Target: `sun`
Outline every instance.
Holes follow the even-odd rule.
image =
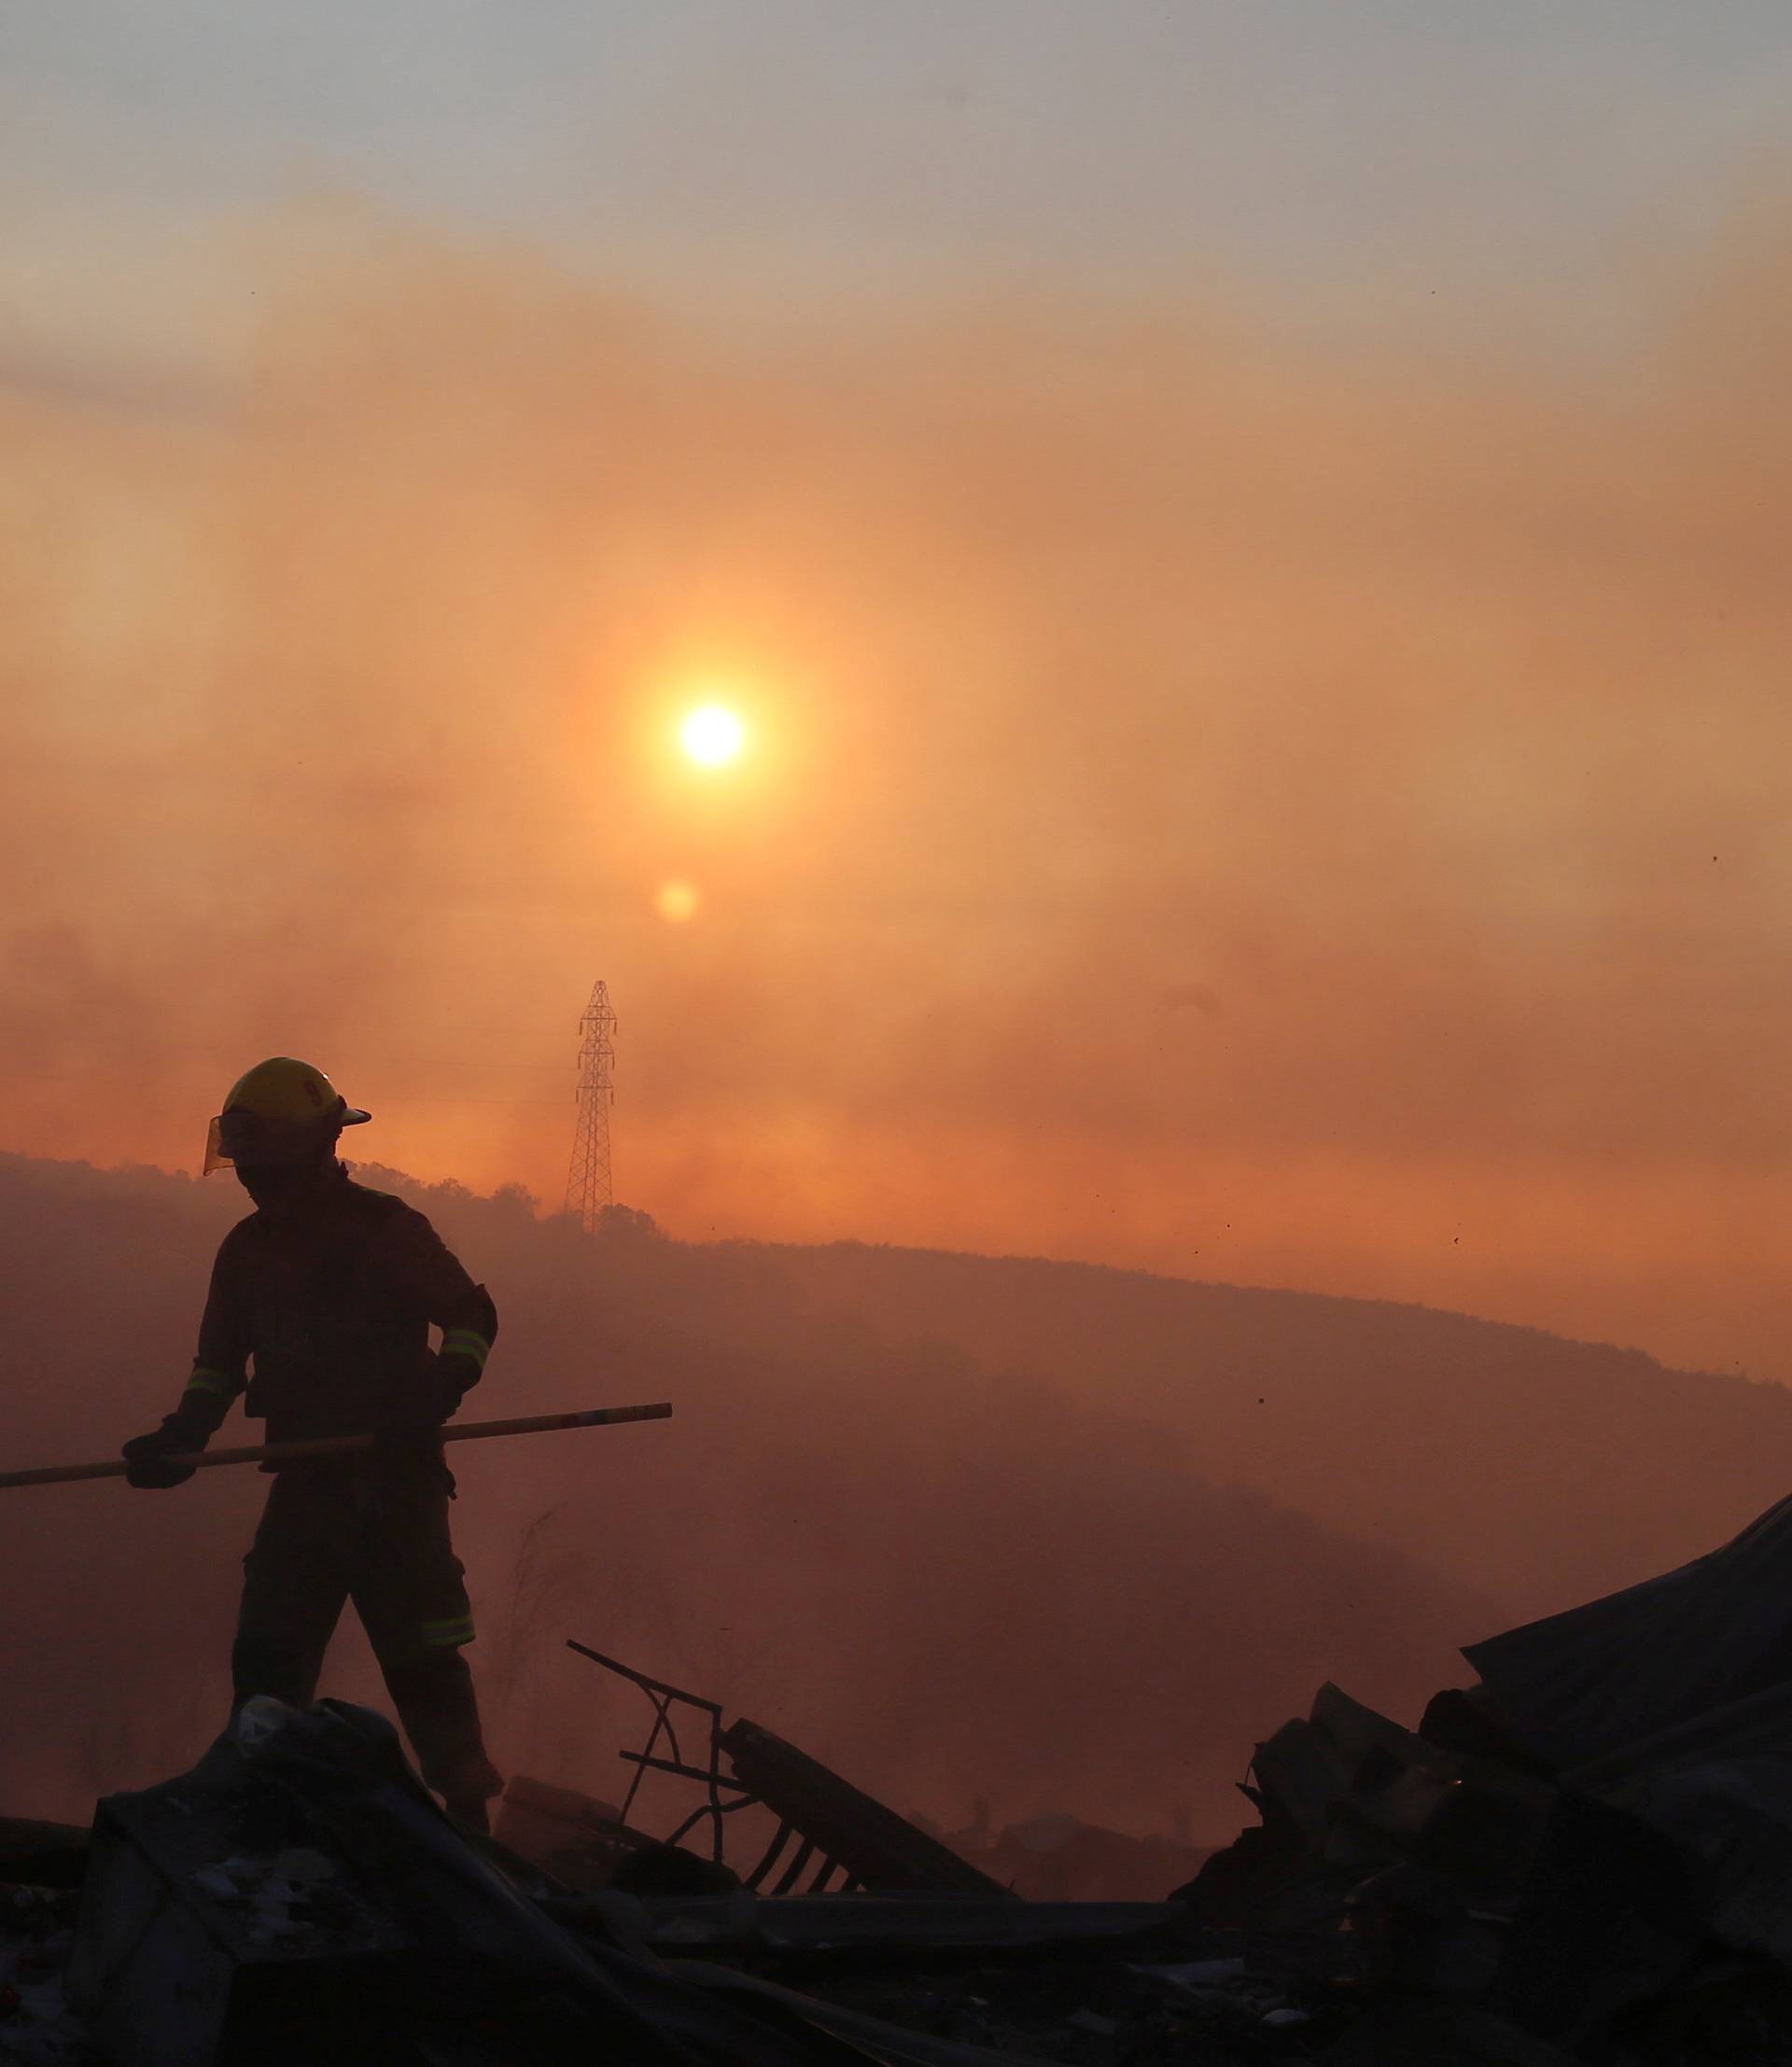
[[[706,767],[720,767],[736,759],[745,744],[745,728],[739,717],[726,706],[709,703],[690,712],[680,725],[679,737],[684,753],[692,760]]]

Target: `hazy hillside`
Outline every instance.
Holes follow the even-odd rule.
[[[460,1450],[457,1526],[483,1632],[476,1655],[501,1760],[569,1783],[613,1789],[647,1707],[560,1647],[574,1633],[780,1727],[897,1802],[957,1823],[983,1792],[1002,1820],[1049,1807],[1162,1829],[1181,1805],[1211,1835],[1237,1827],[1231,1786],[1252,1745],[1330,1676],[1406,1714],[1453,1669],[1452,1644],[1488,1625],[1490,1605],[1389,1547],[1355,1543],[1253,1490],[1218,1487],[1200,1473],[1192,1444],[1165,1436],[1097,1363],[1074,1386],[981,1369],[965,1353],[878,1333],[799,1290],[791,1258],[676,1244],[623,1222],[595,1242],[508,1195],[481,1200],[452,1188],[418,1195],[500,1302],[504,1334],[477,1404],[487,1413],[667,1396],[678,1405],[672,1423]],[[0,1611],[9,1684],[0,1733],[7,1809],[78,1814],[95,1791],[138,1782],[189,1758],[220,1720],[240,1561],[265,1482],[231,1471],[157,1495],[106,1483],[0,1495],[0,1540],[10,1578]],[[8,1464],[103,1455],[157,1418],[178,1395],[215,1238],[244,1204],[233,1184],[0,1158],[0,1320],[12,1366],[1,1447]],[[332,1660],[331,1689],[379,1697],[357,1638]]]
[[[846,1245],[753,1249],[807,1293],[819,1321],[850,1314],[898,1340],[931,1334],[981,1360],[1057,1378],[1076,1400],[1153,1418],[1187,1444],[1190,1460],[1211,1478],[1258,1487],[1350,1532],[1393,1543],[1498,1599],[1514,1620],[1617,1586],[1715,1546],[1786,1491],[1792,1477],[1792,1391],[1735,1377],[1672,1371],[1641,1353],[1420,1307],[1185,1282],[1092,1266]]]

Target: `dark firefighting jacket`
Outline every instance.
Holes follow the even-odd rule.
[[[180,1420],[209,1437],[241,1392],[247,1415],[267,1419],[267,1440],[275,1443],[439,1424],[478,1380],[497,1333],[496,1306],[439,1238],[427,1219],[395,1196],[355,1183],[339,1164],[335,1177],[296,1208],[254,1213],[231,1229],[217,1252],[192,1370],[179,1409]],[[440,1353],[431,1352],[430,1325],[441,1330]]]

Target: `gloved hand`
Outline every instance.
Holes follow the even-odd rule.
[[[196,1467],[190,1464],[175,1465],[167,1460],[173,1455],[194,1453],[204,1449],[207,1435],[186,1422],[176,1414],[166,1417],[157,1430],[126,1442],[120,1450],[130,1466],[126,1473],[127,1482],[133,1487],[157,1489],[170,1488],[192,1477]]]

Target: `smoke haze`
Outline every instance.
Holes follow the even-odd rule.
[[[468,1418],[669,1397],[671,1423],[456,1447],[455,1527],[482,1635],[473,1654],[494,1750],[506,1767],[616,1797],[620,1749],[645,1738],[642,1699],[564,1649],[568,1635],[751,1714],[891,1800],[959,1828],[982,1793],[1005,1821],[1056,1809],[1164,1834],[1185,1809],[1200,1834],[1229,1836],[1248,1748],[1331,1674],[1406,1712],[1462,1669],[1451,1643],[1494,1625],[1492,1602],[1394,1549],[1341,1535],[1249,1486],[1212,1484],[1187,1441],[1140,1413],[1120,1383],[1104,1405],[801,1288],[782,1260],[671,1242],[624,1222],[594,1242],[566,1217],[539,1222],[515,1196],[414,1191],[466,1261],[502,1291],[503,1340]],[[94,1795],[184,1769],[223,1725],[240,1563],[266,1482],[250,1470],[218,1470],[166,1494],[112,1482],[13,1490],[0,1505],[0,1550],[20,1580],[0,1605],[0,1645],[13,1669],[0,1740],[8,1800],[35,1814],[85,1819]],[[113,1450],[120,1430],[152,1425],[176,1389],[214,1241],[241,1198],[232,1185],[0,1159],[0,1325],[33,1385],[13,1417],[9,1454],[44,1461]],[[328,1665],[322,1691],[388,1705],[351,1614]],[[683,1812],[649,1799],[645,1825],[668,1829]],[[219,1442],[259,1438],[233,1414]]]
[[[1782,1388],[1668,1372],[1640,1357],[1416,1309],[1178,1283],[1086,1267],[869,1249],[678,1244],[621,1215],[594,1239],[512,1194],[422,1188],[377,1168],[363,1176],[412,1196],[501,1298],[503,1335],[469,1418],[668,1397],[672,1422],[455,1447],[455,1529],[481,1633],[472,1656],[500,1766],[616,1799],[622,1750],[645,1736],[646,1703],[563,1648],[568,1635],[754,1716],[900,1807],[962,1828],[981,1794],[1002,1823],[1054,1810],[1161,1835],[1186,1810],[1197,1838],[1225,1839],[1244,1816],[1234,1789],[1251,1750],[1329,1679],[1411,1724],[1436,1687],[1466,1678],[1456,1646],[1700,1554],[1781,1492],[1791,1401]],[[227,1712],[229,1633],[264,1479],[236,1469],[154,1495],[110,1483],[20,1489],[0,1498],[0,1552],[16,1579],[0,1604],[0,1647],[13,1665],[0,1736],[7,1801],[20,1810],[84,1819],[94,1794],[155,1781],[191,1763]],[[234,1184],[0,1157],[0,1326],[20,1373],[7,1422],[9,1464],[102,1457],[164,1410],[177,1391],[215,1242],[243,1203]],[[323,1691],[388,1706],[352,1614],[331,1651]],[[646,1799],[645,1826],[670,1829],[691,1804]],[[255,1441],[259,1427],[231,1415],[219,1442]]]
[[[1789,321],[1771,219],[1661,288],[1659,329],[1583,380],[1306,349],[1267,311],[1008,298],[785,337],[676,321],[530,254],[446,244],[346,206],[269,231],[252,378],[210,396],[12,366],[0,393],[0,677],[6,684],[0,851],[10,886],[0,1027],[21,1150],[190,1167],[222,1086],[261,1052],[312,1054],[377,1112],[385,1161],[557,1197],[569,1132],[568,1033],[595,973],[623,1013],[618,1188],[679,1233],[892,1239],[1116,1261],[1193,1276],[1429,1301],[1768,1375],[1784,1369],[1777,1208],[1785,1160],[1786,608],[1778,538],[1791,457],[1780,376]],[[678,713],[718,684],[747,715],[755,750],[728,780],[698,779],[667,748]],[[669,924],[654,901],[674,878],[696,890],[695,915]]]

